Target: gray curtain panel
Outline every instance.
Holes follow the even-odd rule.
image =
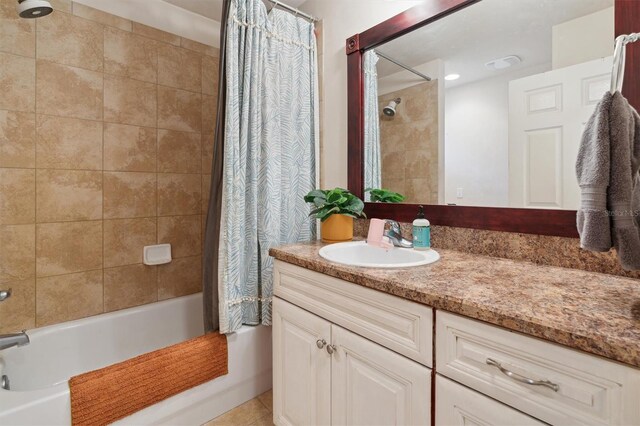
[[[205,332],[209,333],[219,329],[218,273],[218,253],[219,245],[222,191],[224,144],[224,128],[226,97],[226,69],[225,65],[226,49],[226,24],[229,14],[231,0],[224,0],[220,38],[219,79],[218,104],[215,130],[213,163],[212,167],[210,195],[204,240],[203,271],[203,307]]]
[[[381,160],[380,137],[380,124],[378,100],[378,87],[377,64],[379,58],[374,50],[367,50],[364,55],[364,109],[365,113],[364,138],[364,184],[365,188],[381,188]],[[368,192],[365,196],[365,201],[370,201],[370,196]]]

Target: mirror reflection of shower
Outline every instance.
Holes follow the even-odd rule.
[[[384,106],[383,112],[387,117],[391,117],[395,116],[396,112],[396,108],[401,102],[401,98],[397,98],[393,100],[389,102],[389,103],[385,108]]]
[[[16,8],[18,15],[22,18],[31,19],[43,17],[48,15],[54,11],[49,1],[41,0],[18,0],[18,4]]]

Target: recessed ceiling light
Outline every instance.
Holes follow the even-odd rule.
[[[451,81],[456,80],[460,78],[460,75],[458,74],[452,73],[454,74],[449,74],[444,77],[446,79],[444,80]]]

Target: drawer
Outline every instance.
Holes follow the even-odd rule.
[[[567,425],[640,425],[640,370],[584,353],[477,321],[444,312],[438,311],[436,315],[436,371],[441,374],[550,424]],[[546,385],[533,385],[520,382],[518,378],[528,378],[539,382],[546,381]],[[517,377],[506,376],[507,371],[513,372]]]
[[[433,310],[426,306],[342,280],[276,260],[274,267],[274,291],[275,295],[392,350],[429,367],[432,365],[433,331]]]
[[[443,377],[436,375],[436,417],[435,424],[439,426],[463,426],[472,425],[495,426],[542,426],[546,424],[539,421],[510,407]]]

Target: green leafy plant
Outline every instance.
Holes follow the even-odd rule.
[[[372,202],[393,203],[397,203],[401,202],[405,200],[405,196],[399,193],[384,189],[373,188],[369,188],[364,191],[369,193]]]
[[[317,189],[310,192],[304,197],[305,202],[314,204],[315,209],[311,211],[310,216],[314,216],[323,222],[334,214],[340,214],[357,218],[367,218],[363,212],[364,204],[362,200],[345,189],[340,188],[336,188],[331,190],[323,190]]]

